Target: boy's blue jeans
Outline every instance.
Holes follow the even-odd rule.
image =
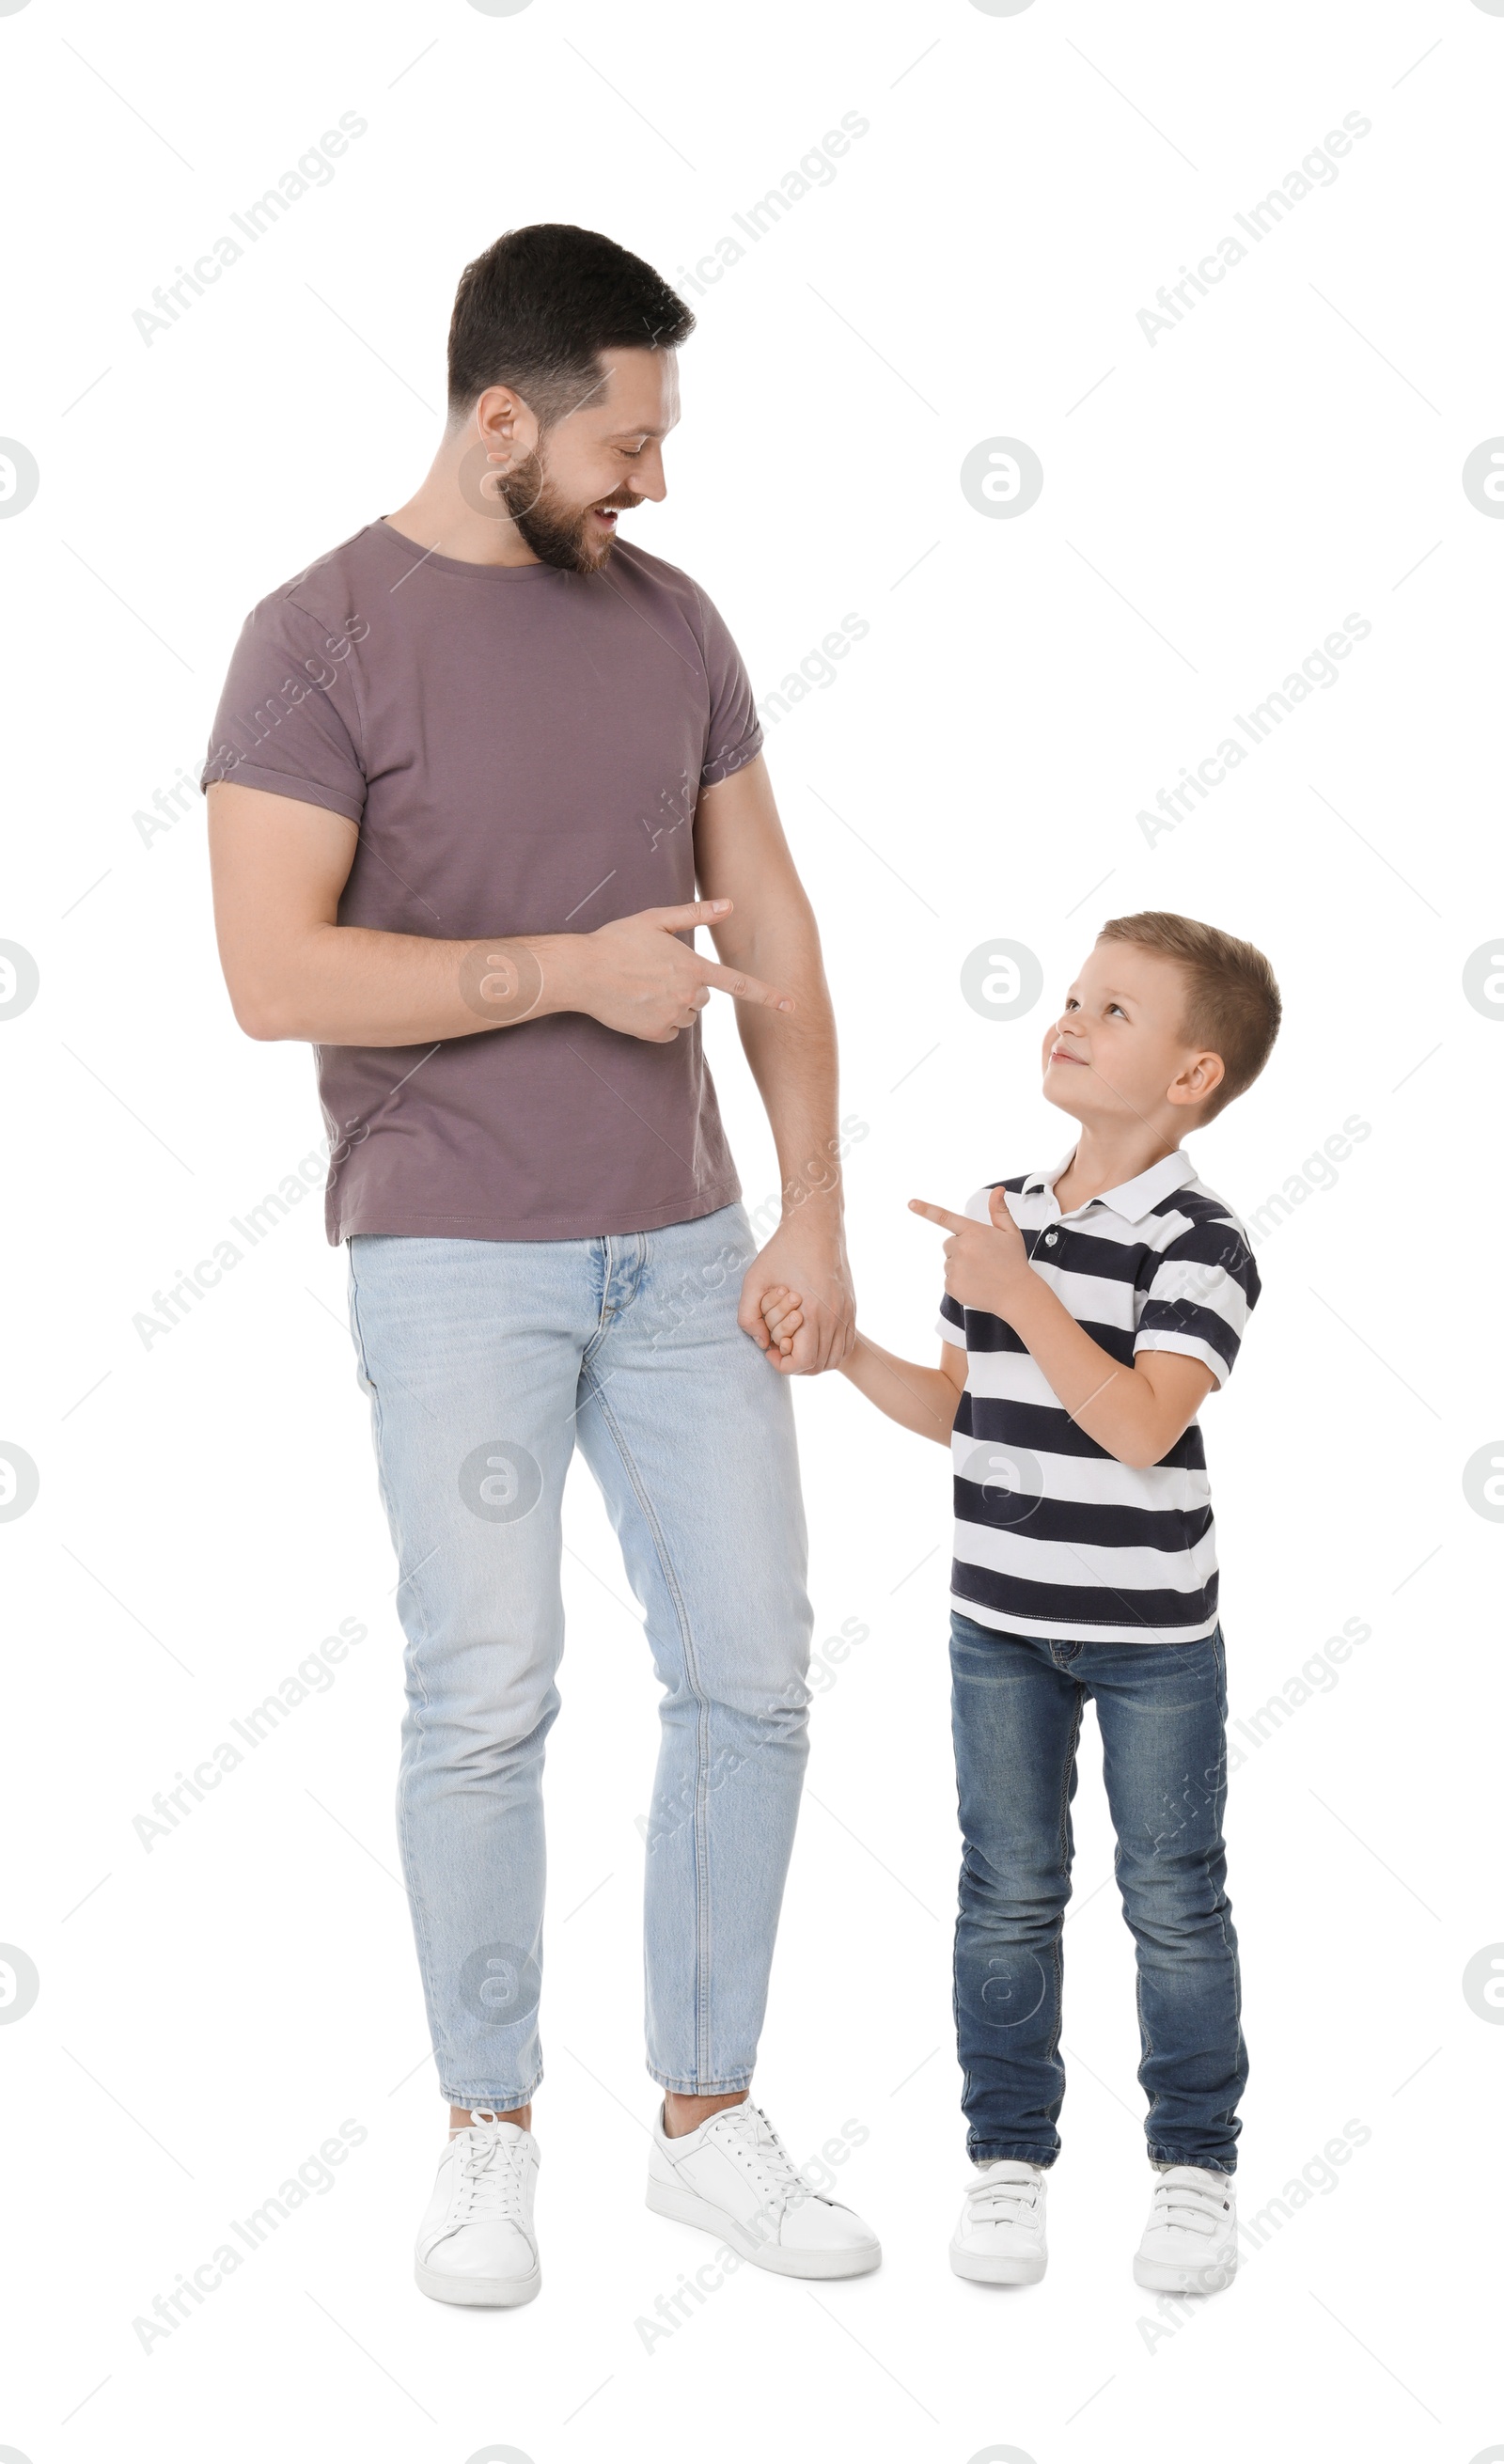
[[[1060,2149],[1062,1924],[1070,1891],[1077,1746],[1085,1701],[1096,1702],[1123,1914],[1135,1938],[1148,2151],[1152,2161],[1234,2171],[1238,2101],[1247,2079],[1236,1941],[1225,1886],[1226,1701],[1222,1634],[1184,1646],[1051,1641],[987,1629],[952,1614],[953,1724],[963,1853],[954,1966],[956,2027],[972,2160],[1014,2158],[1050,2167]]]

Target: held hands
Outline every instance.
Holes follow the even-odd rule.
[[[679,934],[724,921],[732,907],[729,899],[718,899],[653,909],[615,920],[580,937],[578,945],[582,974],[577,997],[569,1002],[608,1027],[644,1041],[666,1044],[694,1023],[714,987],[744,1001],[789,1014],[796,1007],[793,998],[752,977],[702,957],[677,937]]]
[[[794,1338],[804,1323],[801,1296],[785,1286],[773,1286],[762,1293],[760,1306],[770,1339],[770,1349],[785,1360],[793,1354]]]
[[[1022,1237],[1009,1210],[1005,1191],[997,1186],[989,1194],[990,1223],[984,1223],[924,1201],[909,1200],[911,1210],[948,1230],[951,1236],[944,1245],[946,1292],[962,1305],[1008,1318],[1011,1306],[1034,1280]]]
[[[909,1201],[911,1210],[945,1228],[951,1236],[945,1243],[946,1291],[961,1304],[1007,1318],[1020,1294],[1038,1288],[1021,1235],[1007,1205],[1006,1193],[999,1187],[990,1193],[990,1221],[985,1223],[921,1200]],[[758,1295],[769,1356],[774,1366],[794,1366],[795,1342],[807,1322],[803,1292],[779,1282],[770,1286]]]
[[[812,1375],[841,1366],[856,1342],[854,1293],[839,1222],[796,1221],[783,1223],[752,1264],[744,1282],[737,1323],[760,1347],[769,1365],[783,1375]],[[791,1274],[799,1278],[797,1286],[783,1280]]]

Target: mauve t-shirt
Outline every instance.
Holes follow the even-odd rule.
[[[589,931],[614,918],[695,897],[693,822],[698,792],[752,760],[763,742],[749,678],[723,619],[688,575],[622,541],[601,570],[583,576],[544,565],[483,566],[426,552],[379,518],[261,602],[247,620],[229,667],[202,783],[224,780],[327,807],[360,825],[354,864],[338,906],[339,923],[447,939]],[[708,1214],[740,1197],[697,1023],[667,1045],[649,1044],[574,1012],[410,1048],[317,1045],[318,1085],[332,1149],[325,1218],[331,1243],[365,1232],[494,1239],[571,1239],[647,1230]]]

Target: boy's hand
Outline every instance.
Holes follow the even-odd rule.
[[[1006,1318],[1010,1305],[1033,1275],[1021,1235],[1008,1208],[1006,1192],[999,1186],[990,1193],[990,1224],[917,1199],[909,1202],[911,1210],[948,1230],[953,1236],[945,1243],[946,1291],[964,1307],[977,1308]]]
[[[794,1347],[793,1338],[804,1322],[801,1296],[786,1287],[774,1286],[761,1295],[761,1310],[774,1344],[782,1356],[790,1356]]]

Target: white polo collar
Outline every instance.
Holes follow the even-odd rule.
[[[1095,1197],[1058,1220],[1067,1221],[1085,1213],[1092,1205],[1109,1208],[1129,1222],[1139,1222],[1148,1216],[1163,1199],[1196,1177],[1194,1165],[1184,1150],[1177,1150],[1130,1180]],[[1070,1165],[1075,1154],[1074,1147],[1054,1167],[1028,1175],[1024,1183],[1024,1195],[1054,1193],[1055,1184]]]

